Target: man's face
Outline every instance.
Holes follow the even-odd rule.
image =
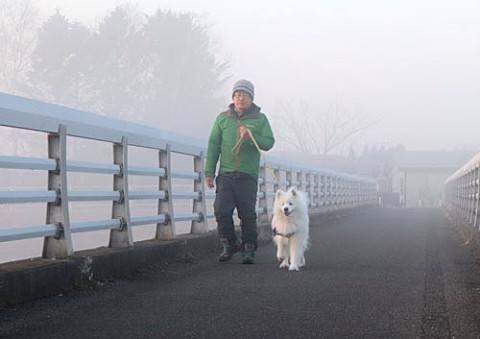
[[[253,100],[247,92],[240,90],[235,92],[233,96],[233,100],[236,111],[243,113],[245,111],[251,106]]]

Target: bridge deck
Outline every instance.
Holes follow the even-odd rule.
[[[157,270],[139,275],[133,279],[106,284],[95,289],[75,292],[0,311],[0,337],[17,338],[141,338],[454,338],[480,338],[480,264],[465,248],[440,211],[431,209],[383,209],[375,211],[365,211],[313,227],[311,231],[311,245],[306,257],[307,267],[300,272],[289,272],[277,267],[274,245],[270,243],[259,247],[255,265],[241,265],[239,256],[224,264],[216,262],[216,253],[196,258],[188,263],[172,263]]]

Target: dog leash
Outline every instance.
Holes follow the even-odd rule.
[[[251,131],[249,128],[245,128],[254,144],[257,150],[263,159],[265,164],[267,167],[271,172],[272,176],[277,184],[280,188],[284,189],[280,182],[279,178],[276,175],[273,169],[270,165],[261,149],[260,148]],[[232,149],[232,153],[235,155],[238,155],[241,146],[244,140],[244,139],[240,137]]]
[[[278,177],[276,176],[275,172],[268,162],[264,154],[260,148],[251,131],[249,128],[246,128],[247,131],[257,150],[262,157],[266,166],[271,172],[272,176],[279,187],[283,188]]]
[[[278,186],[282,188],[283,190],[283,184],[282,186],[279,179],[276,175],[273,169],[268,162],[264,154],[260,148],[251,131],[249,128],[246,128],[247,131],[257,150],[262,157],[266,166],[270,170],[273,177]],[[281,236],[288,239],[293,236],[295,232],[288,233],[286,234],[279,232],[274,227],[273,232],[273,236]],[[234,154],[238,154],[240,147],[243,142],[243,138],[240,138],[236,143],[232,151]]]
[[[232,149],[232,154],[236,155],[235,156],[239,154],[240,148],[244,140],[241,136],[236,142],[236,143]]]

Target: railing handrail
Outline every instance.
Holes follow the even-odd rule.
[[[68,126],[67,135],[72,136],[114,143],[122,143],[122,138],[127,137],[129,145],[157,149],[164,149],[168,144],[174,152],[191,155],[199,155],[206,145],[205,141],[176,133],[122,120],[58,105],[51,104],[8,94],[0,93],[0,103],[1,125],[11,127],[50,133],[57,133],[59,124]]]
[[[480,153],[479,153],[473,157],[445,181],[446,200],[445,207],[449,212],[456,221],[464,222],[471,225],[477,229],[479,225],[480,203]]]
[[[480,162],[480,152],[479,152],[460,168],[454,173],[449,177],[446,179],[445,183],[449,183],[465,175],[466,173],[479,166]]]

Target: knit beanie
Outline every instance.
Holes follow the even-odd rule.
[[[242,79],[243,80],[239,80],[234,84],[232,92],[232,98],[236,91],[244,91],[248,93],[251,97],[253,101],[254,95],[254,85],[250,81]]]

